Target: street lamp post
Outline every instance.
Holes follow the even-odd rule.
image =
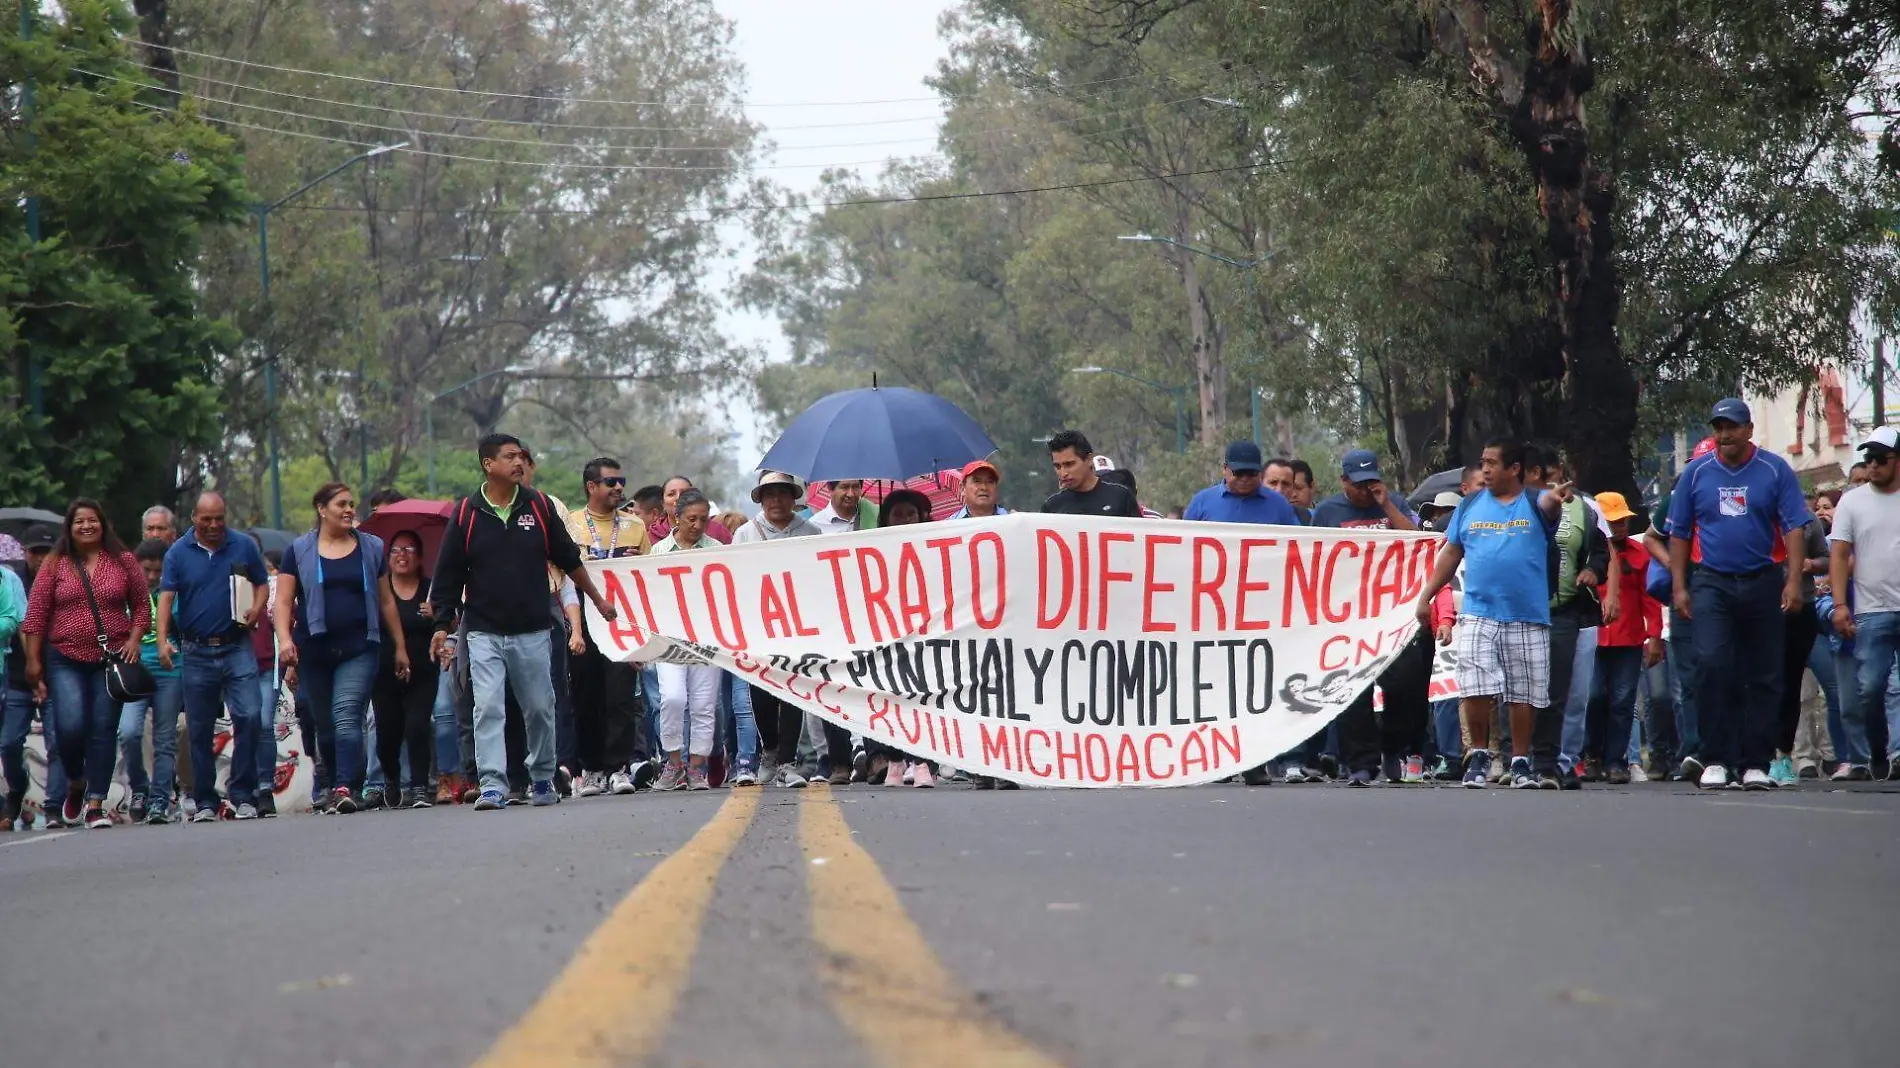
[[[1186,453],[1186,386],[1170,386],[1120,370],[1095,366],[1071,368],[1071,373],[1084,374],[1108,374],[1123,378],[1170,394],[1175,406],[1177,441],[1177,453]]]
[[[257,220],[260,273],[260,295],[267,321],[270,316],[270,287],[268,219],[271,212],[297,199],[312,189],[356,164],[408,146],[408,141],[380,146],[347,160],[275,201],[253,205],[251,209]],[[264,334],[264,370],[267,418],[267,443],[270,471],[273,528],[281,528],[283,519],[279,446],[277,429],[276,366],[274,354],[271,350],[269,329]]]
[[[427,440],[427,487],[431,498],[436,494],[436,460],[435,437],[433,422],[433,404],[456,393],[487,380],[503,375],[522,374],[531,369],[518,365],[510,366],[482,373],[432,396],[425,404],[425,432]]]

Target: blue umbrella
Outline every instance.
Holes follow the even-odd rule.
[[[871,387],[825,396],[793,421],[761,461],[758,469],[785,472],[809,481],[853,479],[899,480],[956,467],[993,455],[997,447],[984,430],[954,403],[934,395],[905,388]]]

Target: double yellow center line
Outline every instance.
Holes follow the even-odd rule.
[[[1054,1068],[1058,1063],[986,1013],[942,965],[873,858],[856,842],[828,788],[813,787],[800,798],[800,838],[808,880],[814,940],[826,958],[822,979],[835,1011],[875,1060],[893,1068],[959,1068],[967,1064]],[[706,914],[721,872],[758,813],[761,790],[734,792],[687,844],[648,874],[587,939],[563,973],[517,1023],[502,1035],[475,1068],[544,1068],[548,1065],[615,1066],[644,1063],[663,1041],[696,955]]]

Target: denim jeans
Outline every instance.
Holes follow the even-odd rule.
[[[330,771],[331,787],[347,788],[359,796],[365,786],[366,766],[366,740],[365,719],[378,662],[378,649],[373,645],[361,652],[332,664],[317,657],[299,664],[299,675],[316,720],[319,748]]]
[[[367,788],[382,790],[386,787],[385,774],[379,753],[377,720],[372,707],[366,703],[364,712],[359,725],[360,744],[364,755],[366,770],[363,783],[353,791],[359,795]]]
[[[1842,678],[1838,661],[1842,659],[1833,649],[1830,641],[1824,637],[1814,644],[1809,656],[1809,670],[1814,673],[1826,706],[1826,725],[1831,743],[1838,755],[1843,739],[1841,693],[1840,682]],[[1850,673],[1847,678],[1851,679],[1855,676]],[[1852,657],[1846,659],[1851,663]]]
[[[1677,764],[1689,757],[1700,759],[1702,750],[1698,712],[1699,660],[1696,647],[1694,621],[1672,612],[1670,619],[1670,635],[1666,643],[1670,669],[1671,697],[1674,704],[1677,741],[1673,763]]]
[[[1697,569],[1691,583],[1697,659],[1697,707],[1704,763],[1728,767],[1732,775],[1749,770],[1765,771],[1772,760],[1785,670],[1783,660],[1786,626],[1781,607],[1785,570],[1777,565],[1734,576],[1704,568]]]
[[[14,690],[7,685],[4,663],[0,661],[0,778],[4,778],[7,796],[10,801],[17,801],[25,796],[29,782],[24,756],[24,743],[30,732],[34,703],[29,693]]]
[[[258,769],[260,789],[274,791],[278,751],[276,728],[276,719],[279,702],[279,681],[271,665],[259,663],[258,678],[260,709],[259,732],[253,755]]]
[[[1596,650],[1596,671],[1600,680],[1604,701],[1601,706],[1603,714],[1602,722],[1591,722],[1588,747],[1591,755],[1607,768],[1624,768],[1628,766],[1637,694],[1643,672],[1642,647],[1601,647]]]
[[[1463,753],[1463,743],[1458,698],[1434,702],[1432,708],[1433,732],[1439,755],[1449,762],[1455,764],[1461,760]]]
[[[439,673],[436,696],[432,711],[432,720],[436,770],[439,775],[460,774],[466,762],[460,743],[460,731],[456,713],[453,671],[445,670]]]
[[[118,708],[107,692],[104,663],[75,661],[49,646],[45,652],[47,682],[53,708],[59,718],[57,755],[50,744],[47,751],[49,767],[55,758],[62,763],[69,783],[84,779],[87,800],[103,800],[109,791],[116,755]],[[60,801],[49,794],[49,802]]]
[[[730,724],[729,750],[735,769],[758,770],[759,744],[757,725],[752,705],[750,686],[731,673],[725,672],[721,681],[722,700],[729,710]]]
[[[657,757],[661,751],[659,741],[660,687],[657,670],[654,666],[645,666],[640,673],[640,707],[641,723],[636,750],[638,755],[648,758]]]
[[[1582,754],[1587,740],[1587,718],[1590,696],[1593,690],[1598,648],[1598,626],[1579,627],[1573,652],[1569,686],[1563,712],[1558,761],[1560,769],[1567,772],[1574,768]],[[1553,705],[1557,695],[1552,693]]]
[[[1857,614],[1854,660],[1857,685],[1842,707],[1842,737],[1836,741],[1837,754],[1842,762],[1864,765],[1871,762],[1868,719],[1883,710],[1888,730],[1888,755],[1891,760],[1896,754],[1895,738],[1900,737],[1900,704],[1888,699],[1889,680],[1895,668],[1896,653],[1900,653],[1900,612]]]
[[[552,781],[556,766],[555,707],[549,664],[550,631],[544,630],[510,636],[469,630],[466,642],[474,700],[474,745],[482,790],[508,792],[505,728],[507,694],[513,690],[521,709],[527,741],[526,765],[532,782]]]
[[[1667,771],[1676,767],[1678,747],[1675,683],[1670,651],[1666,642],[1662,661],[1645,669],[1645,715],[1644,734],[1650,749],[1652,765],[1659,770]]]
[[[253,801],[259,786],[255,756],[261,724],[256,659],[250,643],[212,646],[186,641],[181,676],[188,736],[193,768],[193,795],[199,807],[216,809],[219,801],[216,782],[215,725],[220,716],[228,707],[233,729],[233,757],[226,786],[228,795],[235,805]],[[240,754],[252,754],[254,759],[239,759]]]
[[[152,698],[123,705],[118,726],[118,744],[126,768],[130,792],[135,796],[144,795],[156,802],[169,805],[172,797],[177,753],[178,723],[183,705],[182,680],[178,672],[152,671],[157,688]],[[153,760],[149,776],[144,762],[143,745],[148,715],[152,721]]]

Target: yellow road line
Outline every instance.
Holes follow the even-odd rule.
[[[801,843],[805,855],[815,938],[828,960],[822,975],[836,1013],[882,1064],[907,1068],[964,1068],[969,1065],[1052,1068],[1059,1064],[1000,1022],[991,1019],[939,961],[872,857],[855,842],[829,790],[810,791],[801,806]]]
[[[676,1002],[687,981],[700,938],[702,923],[722,867],[749,827],[758,808],[761,790],[734,791],[706,824],[688,842],[649,873],[586,940],[565,970],[515,1025],[501,1035],[475,1068],[579,1068],[637,1063],[652,1054],[666,1034]]]

